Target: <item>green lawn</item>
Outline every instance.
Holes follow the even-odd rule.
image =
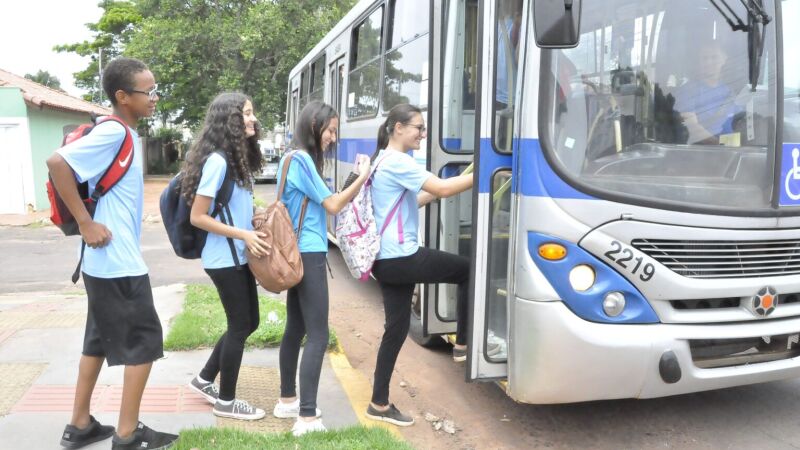
[[[216,290],[213,286],[200,285],[188,285],[183,310],[173,319],[173,323],[164,344],[165,351],[188,350],[214,346],[226,328],[226,320],[224,311]],[[285,326],[286,313],[285,304],[277,299],[260,296],[259,300],[260,320],[259,327],[247,340],[247,347],[274,347],[280,344]],[[334,348],[338,345],[335,334],[331,328],[329,340],[329,348]],[[277,316],[277,320],[269,321],[270,312],[274,312],[273,316]]]
[[[238,430],[221,428],[201,428],[183,431],[174,450],[225,450],[274,449],[297,450],[301,449],[322,450],[414,450],[411,446],[397,439],[384,429],[358,426],[321,433],[312,433],[296,438],[289,433],[277,434],[265,434],[246,432]]]

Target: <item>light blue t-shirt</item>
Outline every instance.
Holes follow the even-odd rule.
[[[415,161],[413,157],[408,154],[391,150],[382,150],[375,161],[376,170],[373,176],[372,191],[373,212],[378,231],[382,230],[387,217],[393,207],[404,193],[401,205],[386,227],[381,237],[381,248],[376,259],[385,259],[409,256],[415,253],[419,249],[418,239],[419,215],[418,211],[417,196],[423,185],[433,174]],[[398,219],[402,225],[402,243],[398,226]]]
[[[204,164],[200,181],[196,194],[215,199],[218,191],[222,186],[228,167],[225,158],[217,153],[212,153]],[[235,264],[227,238],[224,236],[213,233],[209,233],[201,255],[201,260],[205,269],[215,269],[233,267]],[[234,183],[231,199],[228,205],[234,222],[227,224],[241,229],[252,230],[253,204],[253,193]],[[246,264],[245,242],[238,239],[233,239],[234,245],[240,264]],[[216,200],[213,200],[209,210],[210,215],[213,211]],[[214,219],[221,221],[219,215]]]
[[[306,151],[295,151],[287,173],[286,185],[281,199],[288,211],[296,231],[298,226],[303,201],[306,196],[309,200],[298,245],[300,253],[319,252],[327,252],[328,247],[327,243],[326,212],[322,205],[323,201],[332,195],[331,191],[317,172],[311,156]],[[278,178],[282,172],[286,156],[285,154],[278,166]]]
[[[141,142],[135,130],[129,128],[133,139],[134,151],[129,160],[121,160],[113,163],[123,165],[127,164],[131,165],[124,177],[100,199],[95,210],[94,221],[104,224],[111,232],[112,238],[107,246],[94,249],[86,246],[81,270],[90,276],[106,279],[145,275],[148,271],[141,254],[140,241],[143,210],[143,163]],[[81,182],[88,182],[91,193],[96,184],[115,158],[125,136],[125,128],[117,122],[107,121],[99,124],[87,135],[57,150],[76,174],[77,179]]]

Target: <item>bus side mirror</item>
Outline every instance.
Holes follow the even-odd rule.
[[[533,13],[536,45],[541,48],[572,48],[578,45],[580,33],[580,20],[582,0],[533,0]]]

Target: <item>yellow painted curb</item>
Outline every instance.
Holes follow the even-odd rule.
[[[332,367],[349,400],[352,407],[359,421],[363,426],[370,427],[379,427],[387,430],[400,440],[404,440],[396,426],[383,422],[376,421],[368,419],[365,414],[368,406],[371,399],[372,387],[368,379],[356,369],[352,367],[343,350],[338,342],[337,347],[329,353],[329,359]]]

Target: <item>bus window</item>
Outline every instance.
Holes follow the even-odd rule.
[[[309,101],[317,100],[324,101],[325,60],[325,56],[324,54],[315,60],[311,67],[311,83],[310,88]]]
[[[445,151],[457,153],[470,153],[474,151],[475,123],[475,108],[478,68],[477,63],[477,36],[478,0],[445,0],[443,6],[443,24],[442,53],[444,61],[441,93],[442,91],[441,146]]]
[[[299,97],[299,93],[298,89],[294,89],[292,92],[290,97],[288,111],[287,110],[288,117],[286,118],[287,128],[286,132],[287,134],[287,145],[291,142],[295,129],[293,128],[295,127],[298,109]]]
[[[379,106],[379,97],[381,50],[381,41],[383,18],[383,7],[379,7],[360,24],[354,28],[349,77],[348,82],[347,111],[348,118],[356,118],[371,117],[377,114]]]
[[[783,31],[784,42],[783,47],[784,65],[784,106],[783,141],[787,143],[800,143],[800,55],[794,52],[800,45],[800,27],[784,26]],[[783,24],[794,23],[800,18],[800,2],[793,0],[782,0]]]
[[[772,131],[777,111],[775,22],[766,25],[760,78],[756,86],[750,86],[747,33],[733,29],[714,6],[692,0],[644,3],[634,0],[584,1],[580,40],[576,49],[544,50],[542,101],[549,111],[542,118],[543,145],[569,182],[599,197],[622,197],[645,204],[670,202],[672,208],[682,209],[687,205],[753,210],[771,206],[775,135]],[[727,2],[739,17],[747,17],[748,11],[741,3]],[[771,15],[772,2],[763,2]]]
[[[427,107],[428,93],[428,69],[429,53],[428,36],[429,10],[428,6],[422,7],[416,2],[402,2],[392,1],[390,10],[391,17],[388,23],[391,28],[390,39],[387,45],[388,50],[385,57],[385,66],[383,100],[383,110],[388,111],[397,104],[408,103],[423,108]]]
[[[505,360],[507,356],[507,275],[509,255],[510,219],[511,205],[511,170],[503,170],[496,172],[492,179],[491,216],[490,220],[491,232],[491,238],[488,245],[488,277],[486,303],[487,323],[488,331],[486,336],[485,353],[488,359],[493,362],[499,362]]]
[[[308,96],[309,74],[309,68],[307,67],[301,72],[300,95],[298,107],[298,111],[302,110],[302,109],[308,102]]]
[[[493,111],[495,148],[500,152],[511,153],[515,95],[517,84],[516,76],[519,59],[519,45],[521,30],[522,0],[498,0],[497,5],[497,18],[495,26],[495,50],[494,54],[495,82],[495,87]]]

